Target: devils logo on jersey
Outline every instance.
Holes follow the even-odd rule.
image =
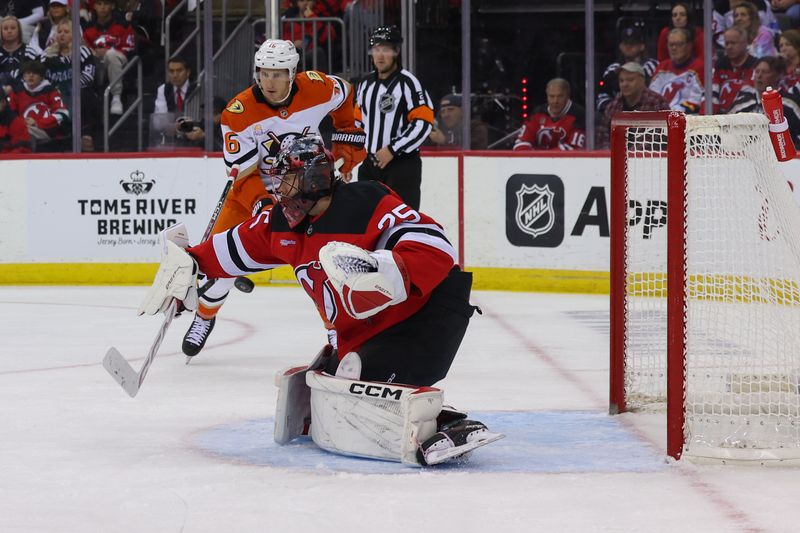
[[[536,133],[537,143],[540,146],[545,146],[549,147],[557,145],[558,143],[566,138],[567,134],[566,130],[560,126],[552,128],[543,127]]]
[[[686,85],[684,81],[680,80],[676,80],[666,85],[662,91],[662,95],[668,102],[672,102],[676,96],[683,90]]]
[[[105,49],[118,47],[120,42],[116,36],[109,34],[102,34],[96,38],[92,44],[93,48]]]
[[[313,300],[320,311],[329,322],[333,323],[338,315],[337,305],[327,275],[324,271],[319,261],[312,261],[312,262],[300,265],[295,268],[295,275],[300,284]]]
[[[42,102],[36,101],[26,108],[23,113],[23,118],[32,118],[38,122],[51,116],[50,109],[46,103]]]

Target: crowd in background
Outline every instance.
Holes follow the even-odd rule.
[[[672,5],[670,23],[660,30],[656,42],[647,44],[641,25],[635,23],[620,30],[617,59],[605,68],[601,78],[594,111],[596,120],[595,147],[601,149],[608,148],[611,118],[619,111],[649,111],[672,110],[693,114],[704,113],[706,84],[711,82],[713,114],[762,112],[761,95],[770,86],[783,95],[784,113],[795,141],[800,140],[800,29],[800,3],[796,0],[779,0],[758,4],[745,0],[729,0],[726,12],[714,11],[712,33],[712,80],[704,80],[704,28],[699,25],[689,3],[677,2]],[[535,149],[577,150],[585,148],[585,110],[571,99],[569,82],[555,78],[547,84],[547,103],[539,107],[524,125],[514,145],[514,150]]]
[[[610,119],[618,111],[674,109],[690,113],[703,113],[706,83],[712,84],[714,113],[758,112],[761,108],[761,94],[768,85],[779,89],[784,97],[785,112],[794,137],[800,136],[800,0],[732,0],[715,4],[712,29],[705,29],[689,3],[675,2],[661,29],[633,19],[611,30],[616,34],[615,59],[600,69],[594,113],[596,148],[607,148]],[[184,117],[183,103],[193,90],[195,68],[181,56],[163,64],[162,1],[157,0],[82,0],[79,5],[82,26],[80,56],[81,150],[93,151],[101,136],[102,95],[112,79],[108,112],[115,118],[123,114],[130,99],[129,77],[119,75],[130,59],[137,55],[162,59],[162,63],[146,72],[145,90],[150,96],[146,112],[167,117],[161,122],[150,117],[150,127],[174,137],[168,147],[203,147],[204,132],[199,117]],[[72,43],[71,0],[0,0],[0,135],[0,152],[27,151],[70,151],[72,144]],[[472,149],[509,148],[491,141],[510,131],[514,149],[575,150],[586,149],[586,112],[581,101],[572,95],[580,79],[548,76],[543,94],[525,94],[531,104],[512,129],[506,124],[498,128],[483,117],[475,98],[471,99],[473,120],[470,125]],[[335,73],[342,67],[329,50],[343,45],[334,27],[312,19],[323,17],[342,17],[350,0],[285,0],[283,32],[306,58],[312,58],[318,69]],[[430,147],[460,148],[462,106],[466,101],[453,84],[450,93],[439,99],[435,126],[426,144]],[[703,45],[706,31],[712,32],[713,79],[704,80]],[[503,71],[499,56],[492,61],[484,57],[493,47],[482,38],[475,61]],[[10,131],[20,132],[19,120],[12,121],[13,114],[24,123],[26,132],[11,140]],[[225,102],[217,94],[214,103],[217,116]],[[163,7],[168,13],[177,2],[168,0]],[[417,65],[428,60],[426,54],[417,54]],[[159,141],[151,136],[150,147]]]

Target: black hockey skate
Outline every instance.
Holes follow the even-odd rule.
[[[462,457],[477,448],[503,438],[505,434],[493,433],[481,422],[467,419],[458,419],[440,427],[439,431],[421,444],[417,452],[417,458],[421,465],[435,465],[453,459]]]
[[[191,325],[184,337],[182,345],[182,351],[187,357],[186,363],[188,364],[192,357],[198,354],[204,346],[215,324],[216,316],[209,320],[205,319],[196,314]]]

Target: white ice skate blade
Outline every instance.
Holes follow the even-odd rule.
[[[431,451],[425,458],[427,465],[430,466],[436,465],[461,456],[470,452],[478,448],[504,438],[505,434],[493,433],[486,431],[472,441],[460,446],[436,451]]]

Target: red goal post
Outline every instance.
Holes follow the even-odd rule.
[[[612,121],[611,152],[610,413],[667,410],[667,455],[727,461],[800,460],[800,213],[776,161],[767,132],[767,118],[754,114],[696,117],[676,112],[629,112],[617,114]]]

